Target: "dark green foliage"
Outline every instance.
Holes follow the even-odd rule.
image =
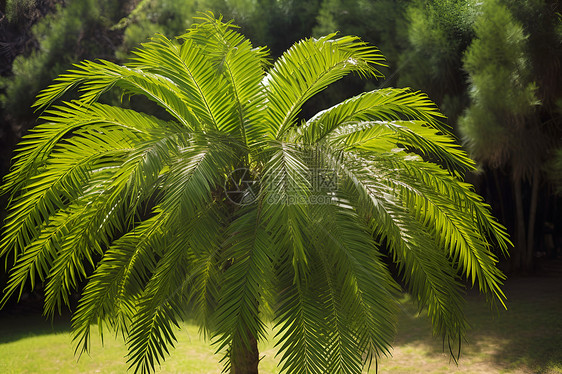
[[[161,33],[166,36],[171,37],[182,33],[191,23],[192,17],[199,11],[212,8],[207,4],[211,1],[181,0],[172,1],[156,0],[143,0],[137,2],[136,7],[113,28],[123,30],[123,40],[121,45],[117,46],[117,55],[120,59],[125,60],[130,52],[139,46],[139,44],[146,41],[156,33]]]
[[[406,32],[407,26],[405,12],[408,1],[393,1],[389,0],[377,1],[355,0],[324,0],[317,14],[317,25],[314,29],[315,34],[322,35],[336,31],[346,34],[363,35],[366,40],[378,46],[387,58],[392,72],[398,68],[398,56],[400,49],[404,48],[406,41]]]
[[[56,11],[45,16],[32,26],[32,33],[38,46],[17,57],[12,64],[11,73],[13,77],[3,78],[1,82],[4,87],[4,93],[1,97],[1,103],[6,114],[15,119],[21,121],[33,119],[34,115],[29,110],[35,95],[55,77],[70,67],[74,63],[83,59],[96,57],[110,59],[114,59],[114,48],[120,44],[120,34],[109,29],[121,16],[121,9],[117,2],[106,0],[102,1],[86,0],[82,1],[70,1],[63,5],[57,4]],[[13,11],[15,17],[21,10],[23,5],[19,3]]]
[[[511,163],[515,157],[521,160],[512,164],[518,176],[537,166],[531,157],[538,152],[527,152],[521,147],[533,147],[533,140],[540,140],[527,132],[539,130],[527,121],[539,102],[535,95],[536,87],[531,74],[531,62],[527,54],[527,37],[520,23],[515,20],[508,9],[498,1],[491,1],[482,5],[482,14],[475,25],[476,38],[465,55],[465,67],[470,76],[472,104],[461,121],[461,129],[476,159],[496,165]]]
[[[473,25],[476,16],[478,7],[475,0],[448,0],[438,1],[416,0],[409,5],[407,12],[409,47],[403,50],[400,60],[403,69],[400,75],[400,84],[422,89],[438,102],[444,112],[450,119],[450,123],[454,123],[468,102],[467,87],[467,78],[463,71],[462,56],[474,36]]]
[[[476,37],[465,54],[465,67],[470,77],[470,89],[471,103],[460,121],[460,129],[472,154],[487,167],[504,171],[509,178],[513,193],[513,201],[499,202],[515,213],[504,212],[504,220],[510,224],[516,234],[516,247],[511,263],[513,272],[521,269],[528,271],[532,268],[535,242],[535,225],[538,206],[540,185],[543,178],[543,167],[545,160],[552,156],[552,149],[560,144],[560,113],[555,104],[562,94],[559,88],[560,74],[561,40],[556,34],[556,21],[551,12],[553,4],[543,1],[514,2],[497,0],[486,2],[480,6],[481,12],[475,24]],[[496,184],[498,189],[500,181],[496,173]],[[500,192],[499,199],[503,200],[504,196]]]

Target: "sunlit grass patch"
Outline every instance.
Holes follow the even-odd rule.
[[[426,315],[418,312],[416,306],[404,299],[398,334],[395,343],[392,357],[381,360],[378,373],[404,374],[409,373],[473,373],[477,374],[500,373],[520,374],[529,373],[553,374],[562,372],[562,321],[559,314],[562,309],[562,283],[560,279],[543,278],[513,280],[507,283],[507,290],[509,311],[501,311],[495,316],[491,315],[482,297],[470,294],[467,299],[466,312],[472,326],[458,366],[454,365],[439,339],[431,337],[431,327]],[[103,348],[97,329],[93,330],[91,355],[84,355],[79,360],[75,357],[70,335],[68,318],[58,320],[52,325],[39,316],[9,317],[0,318],[0,373],[51,373],[55,374],[96,373],[125,373],[127,366],[125,357],[127,352],[121,337],[116,339],[110,334],[105,335]],[[216,374],[221,372],[220,357],[209,343],[201,338],[195,325],[186,322],[179,333],[176,348],[160,369],[159,373]],[[279,374],[273,339],[260,345],[260,374]]]

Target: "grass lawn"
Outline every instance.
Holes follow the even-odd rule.
[[[442,340],[432,338],[430,324],[426,316],[417,314],[413,304],[405,301],[392,357],[383,359],[378,367],[381,373],[562,373],[562,278],[527,278],[509,280],[505,289],[509,299],[509,311],[501,311],[494,316],[489,310],[482,297],[472,293],[467,296],[466,312],[472,328],[463,347],[463,354],[457,367],[443,351]],[[93,336],[91,354],[77,361],[73,354],[68,319],[57,320],[53,325],[37,316],[4,316],[0,317],[0,373],[125,373],[127,365],[124,358],[126,350],[122,341],[106,334],[103,348],[97,333]],[[213,350],[208,343],[200,339],[196,327],[186,323],[178,335],[178,344],[161,368],[160,373],[220,373],[219,357],[212,354]],[[260,363],[260,373],[267,374],[278,373],[273,343],[266,343],[259,348],[263,358]]]

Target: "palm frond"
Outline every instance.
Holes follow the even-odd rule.
[[[162,121],[152,116],[125,109],[97,103],[88,105],[78,102],[69,102],[46,111],[41,118],[49,122],[35,126],[22,140],[19,144],[10,173],[5,177],[2,192],[15,194],[35,175],[42,170],[53,150],[62,140],[69,137],[78,130],[86,130],[103,131],[109,129],[123,131],[123,136],[127,136],[131,139],[137,137],[139,141],[146,134],[152,134],[153,136],[168,135],[173,132],[181,132],[176,124]]]
[[[427,312],[431,319],[435,336],[441,336],[446,343],[453,358],[458,359],[460,352],[460,346],[467,327],[464,311],[463,286],[457,277],[453,267],[431,237],[425,233],[425,227],[412,218],[407,212],[400,211],[399,207],[389,202],[384,201],[383,210],[379,210],[379,215],[370,222],[376,234],[387,239],[392,253],[399,267],[411,293],[421,309],[427,307]],[[458,347],[458,353],[453,351],[454,347]],[[380,226],[379,220],[383,220],[384,224]]]
[[[179,149],[177,154],[169,163],[167,172],[163,175],[158,200],[164,210],[175,211],[178,204],[188,217],[213,199],[211,192],[219,186],[223,185],[230,165],[234,165],[238,157],[238,151],[242,146],[238,140],[228,135],[212,133],[196,135],[190,142]]]
[[[360,122],[383,121],[390,122],[395,121],[412,120],[425,123],[427,127],[434,129],[445,135],[449,134],[445,126],[440,120],[445,117],[439,112],[437,107],[426,95],[419,92],[414,92],[409,89],[385,88],[366,92],[346,100],[330,108],[319,112],[307,122],[300,130],[305,143],[310,144],[316,143],[340,128]]]
[[[188,38],[182,38],[183,42],[181,45],[168,39],[162,35],[156,35],[149,43],[143,43],[142,47],[134,52],[135,56],[128,65],[132,68],[139,69],[145,74],[163,77],[181,93],[178,97],[189,111],[187,114],[182,112],[183,118],[192,118],[191,112],[197,120],[194,124],[199,129],[211,129],[225,131],[236,126],[236,120],[234,108],[235,103],[232,99],[228,82],[224,76],[218,75],[205,50],[194,41]]]
[[[188,304],[193,313],[193,317],[200,323],[201,331],[206,338],[215,330],[213,316],[219,300],[220,288],[223,278],[223,246],[225,239],[227,222],[229,222],[229,218],[225,213],[220,205],[213,203],[203,209],[191,223],[190,247],[192,252],[190,259],[193,265],[189,276],[190,280],[182,292],[185,296]]]
[[[327,336],[327,344],[325,348],[325,354],[327,361],[326,372],[355,373],[361,371],[361,354],[356,336],[356,331],[351,327],[354,321],[357,302],[354,297],[355,292],[350,292],[355,285],[350,283],[347,272],[348,268],[339,264],[335,258],[340,257],[335,255],[331,249],[320,243],[317,246],[318,262],[321,266],[316,267],[317,275],[315,283],[319,284],[317,297],[322,306],[322,315],[324,322],[331,327],[321,332]],[[317,277],[322,279],[318,282]]]
[[[275,337],[278,341],[277,348],[281,355],[281,372],[314,373],[327,373],[328,359],[326,352],[329,342],[326,333],[327,326],[324,317],[326,313],[318,299],[319,292],[316,281],[300,284],[294,284],[295,275],[294,268],[291,263],[291,254],[287,251],[279,260],[278,268],[279,288],[278,305],[275,311],[276,315],[276,328],[278,332]],[[311,272],[312,276],[318,273]]]
[[[66,211],[60,211],[51,217],[48,225],[43,228],[39,236],[31,243],[26,246],[22,254],[18,256],[15,264],[9,274],[8,282],[3,295],[0,305],[4,305],[12,295],[18,292],[18,298],[20,298],[28,279],[33,290],[38,279],[43,282],[47,277],[54,260],[60,251],[64,239],[70,231],[70,229],[78,220],[78,212],[70,213]]]
[[[317,39],[312,38],[303,40],[295,44],[278,59],[263,81],[267,94],[267,111],[269,118],[269,131],[274,138],[281,139],[285,132],[294,125],[294,121],[302,106],[309,98],[326,88],[330,84],[353,72],[368,76],[381,76],[374,66],[383,66],[384,58],[377,49],[355,37],[344,37],[333,39],[334,35],[330,35]]]
[[[127,132],[98,129],[95,131],[79,130],[73,138],[66,139],[56,147],[47,162],[46,171],[33,178],[22,195],[16,199],[17,204],[12,206],[3,240],[4,251],[14,250],[16,257],[16,271],[12,277],[15,281],[22,281],[29,276],[33,279],[35,271],[51,267],[55,240],[58,254],[62,254],[65,247],[68,256],[59,256],[73,261],[72,269],[78,269],[83,275],[83,267],[79,264],[81,256],[74,257],[73,252],[79,253],[87,246],[97,247],[97,240],[107,243],[114,232],[122,232],[141,201],[150,195],[151,182],[158,172],[151,169],[149,153],[152,149],[141,148],[137,153],[131,151],[137,138],[126,137]],[[66,217],[70,214],[74,219],[71,231],[65,220],[60,221],[56,216]],[[79,228],[84,230],[81,235],[74,236],[73,231]],[[76,284],[75,270],[69,270],[72,275],[72,284]],[[30,249],[18,247],[23,241],[27,242]],[[58,273],[62,278],[67,274],[66,270]],[[23,252],[21,259],[16,255],[22,248]],[[45,274],[40,271],[39,276],[44,280]],[[49,311],[54,306],[49,300]],[[160,153],[158,160],[165,160]],[[64,242],[60,235],[64,231]],[[52,291],[49,295],[59,294]],[[61,292],[67,288],[58,288]]]
[[[401,147],[424,156],[427,161],[438,161],[444,163],[451,171],[475,170],[475,164],[448,133],[443,132],[422,121],[370,121],[366,122],[351,123],[340,127],[325,138],[329,143],[341,145],[345,150],[366,151],[378,154],[394,153]]]
[[[81,353],[89,351],[91,326],[98,324],[102,338],[104,322],[112,322],[114,326],[125,334],[131,322],[134,309],[134,300],[142,291],[149,277],[156,267],[157,260],[154,248],[163,246],[163,237],[166,233],[165,227],[171,216],[160,209],[156,209],[153,216],[138,225],[134,229],[112,243],[111,247],[107,250],[85,287],[73,318],[73,339],[76,345],[76,351]]]
[[[105,177],[102,183],[95,183],[91,185],[88,196],[83,197],[87,202],[80,211],[80,224],[76,225],[68,235],[64,245],[52,267],[46,287],[46,298],[45,305],[48,312],[52,313],[56,307],[60,308],[61,296],[71,287],[75,287],[79,276],[85,276],[84,268],[80,265],[85,256],[92,265],[91,251],[95,251],[101,254],[105,246],[109,246],[116,233],[128,231],[132,224],[134,217],[144,200],[151,196],[155,188],[159,172],[173,147],[161,149],[161,142],[165,143],[165,139],[160,139],[156,142],[146,143],[130,156],[122,165],[113,172],[112,178]],[[78,269],[78,275],[75,274]]]
[[[387,355],[394,337],[396,321],[398,287],[383,264],[373,238],[355,211],[350,207],[349,202],[340,196],[336,204],[317,205],[316,209],[314,230],[317,234],[317,245],[324,258],[322,262],[326,264],[326,273],[332,271],[335,283],[340,285],[340,303],[349,321],[348,327],[344,324],[342,328],[350,329],[355,335],[358,346],[348,354],[370,366],[372,359],[377,359],[382,355]]]
[[[273,235],[274,241],[279,248],[290,248],[291,258],[295,273],[295,283],[301,283],[306,278],[308,262],[307,253],[309,246],[306,231],[310,219],[308,211],[310,192],[312,188],[308,167],[305,158],[309,152],[295,144],[280,142],[270,146],[270,158],[264,168],[262,179],[262,194],[265,201],[264,208],[264,219],[267,223],[267,228]]]
[[[8,215],[3,237],[0,243],[4,252],[13,251],[16,255],[23,250],[23,246],[38,235],[42,224],[52,215],[72,201],[78,198],[89,181],[92,170],[99,168],[107,168],[117,166],[124,161],[129,152],[133,149],[134,139],[121,131],[105,130],[103,136],[98,132],[82,131],[72,138],[66,140],[54,148],[54,152],[42,168],[42,172],[31,177],[29,181],[21,187],[22,193],[14,199]]]
[[[242,35],[234,30],[232,23],[223,23],[220,18],[216,20],[211,13],[199,18],[199,22],[180,38],[193,40],[201,47],[214,65],[217,71],[225,76],[229,84],[233,100],[236,104],[236,111],[238,118],[238,129],[244,142],[253,145],[262,142],[265,130],[261,119],[263,115],[260,106],[264,105],[264,92],[260,85],[264,73],[262,67],[265,63],[266,51],[262,48],[253,48],[251,42]]]
[[[94,256],[103,254],[103,244],[109,242],[108,233],[100,229],[104,226],[109,227],[109,230],[117,230],[124,227],[124,219],[120,208],[124,209],[123,203],[111,201],[105,198],[104,189],[105,185],[103,183],[92,188],[89,195],[82,196],[83,200],[79,207],[72,207],[78,213],[78,218],[65,237],[50,269],[45,287],[45,314],[52,316],[56,311],[60,312],[63,303],[69,305],[68,295],[77,287],[79,281],[86,277],[86,268],[85,263],[89,263],[92,267],[95,263]]]
[[[179,328],[178,320],[183,317],[185,300],[181,291],[183,285],[188,277],[191,267],[188,255],[190,230],[184,230],[177,228],[180,230],[170,230],[164,237],[163,246],[158,248],[164,252],[145,288],[139,298],[135,310],[135,314],[132,320],[127,342],[129,353],[129,368],[135,368],[135,373],[139,372],[143,374],[153,372],[155,367],[169,354],[169,347],[173,347],[176,340],[174,330]]]
[[[60,97],[70,89],[80,86],[83,93],[80,97],[80,102],[85,105],[95,102],[102,94],[115,87],[121,88],[126,94],[143,95],[163,108],[176,120],[189,129],[195,128],[199,120],[193,113],[187,104],[188,98],[182,88],[167,77],[144,70],[121,66],[108,61],[100,60],[99,62],[85,61],[75,65],[76,69],[70,70],[56,79],[56,83],[50,86],[39,94],[34,105],[39,108],[45,107]]]
[[[498,257],[489,250],[489,245],[478,233],[483,231],[487,233],[501,249],[506,250],[509,243],[505,229],[491,217],[489,210],[482,206],[481,199],[469,189],[436,165],[414,161],[402,162],[398,159],[390,161],[394,168],[395,172],[386,176],[386,182],[400,190],[406,205],[419,222],[426,224],[431,222],[431,232],[438,240],[437,245],[448,250],[452,261],[473,285],[478,281],[480,290],[486,294],[492,293],[498,301],[504,305],[505,296],[500,287],[505,277],[496,266]]]
[[[438,245],[436,238],[432,237],[425,226],[416,219],[415,213],[405,209],[400,197],[377,174],[370,170],[359,159],[353,160],[349,155],[344,166],[340,165],[348,185],[347,189],[351,195],[355,189],[356,202],[363,211],[375,236],[385,240],[414,297],[421,307],[427,306],[434,328],[434,333],[446,339],[451,349],[460,341],[466,328],[466,323],[463,311],[462,285],[459,281],[452,265],[448,260],[446,254]]]

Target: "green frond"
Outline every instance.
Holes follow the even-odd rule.
[[[226,227],[229,220],[221,206],[217,204],[212,204],[199,213],[197,217],[193,219],[190,240],[190,247],[193,253],[191,259],[193,267],[186,297],[193,311],[193,316],[200,324],[202,332],[206,338],[215,330],[212,316],[216,309],[220,293],[220,287],[223,277],[222,264],[222,252]]]
[[[134,52],[135,56],[128,65],[134,69],[140,69],[143,73],[163,77],[182,93],[178,97],[197,121],[193,124],[196,129],[210,129],[227,131],[236,125],[235,120],[234,102],[231,95],[228,82],[224,76],[219,74],[211,62],[207,53],[193,40],[184,38],[181,45],[168,39],[161,35],[156,35],[150,42],[142,44],[142,48]],[[185,119],[190,118],[186,113],[181,113]]]
[[[50,268],[45,286],[45,314],[53,316],[56,311],[61,312],[62,304],[69,305],[68,297],[72,290],[75,290],[79,282],[86,277],[86,263],[94,265],[94,255],[101,255],[103,251],[103,243],[108,241],[99,230],[100,226],[112,221],[112,213],[117,221],[112,224],[120,225],[121,216],[117,214],[119,210],[115,211],[115,205],[100,197],[101,186],[92,190],[92,196],[86,196],[80,206],[70,207],[77,212],[77,218],[74,225],[70,227]]]
[[[155,269],[157,260],[153,248],[161,245],[167,224],[171,216],[156,208],[153,216],[138,225],[134,229],[112,243],[111,247],[107,250],[85,287],[73,318],[73,340],[76,345],[76,351],[81,353],[89,351],[91,326],[97,324],[103,338],[103,325],[109,321],[118,330],[124,334],[128,331],[134,311],[134,298],[141,293],[150,275]]]
[[[169,163],[167,172],[163,175],[160,195],[158,199],[163,209],[173,211],[179,206],[189,215],[198,210],[212,200],[212,191],[219,186],[223,185],[227,171],[237,160],[237,149],[240,145],[233,139],[227,135],[215,134],[199,134],[190,143],[185,145]]]
[[[148,134],[155,136],[165,136],[179,131],[176,124],[162,121],[152,116],[125,109],[97,103],[87,105],[75,101],[47,110],[41,118],[49,122],[35,126],[19,143],[10,173],[4,178],[3,193],[16,193],[35,175],[42,170],[53,150],[62,139],[66,139],[76,131],[89,129],[97,132],[118,129],[123,132],[122,137],[126,136],[131,139],[141,140]],[[103,141],[111,141],[110,137]],[[100,148],[104,144],[95,146]],[[120,134],[114,131],[114,135]]]
[[[306,283],[301,286],[294,284],[294,270],[290,263],[290,256],[288,253],[280,263],[278,271],[280,282],[279,287],[278,306],[276,310],[276,327],[279,331],[276,335],[278,352],[281,356],[280,372],[313,373],[326,373],[328,365],[326,350],[329,346],[329,341],[325,333],[327,328],[324,318],[326,312],[322,307],[317,297],[319,293],[315,282]]]
[[[324,258],[323,263],[327,263],[326,271],[333,271],[336,284],[340,284],[341,291],[340,302],[349,318],[349,326],[341,326],[353,331],[357,340],[356,358],[370,366],[372,359],[389,354],[389,349],[394,338],[396,319],[398,286],[390,276],[387,268],[382,262],[373,238],[356,212],[350,208],[349,201],[339,197],[339,203],[332,205],[318,205],[316,210],[314,230],[317,234],[317,245]]]
[[[356,284],[350,284],[354,280],[348,278],[347,272],[348,268],[338,263],[332,249],[322,244],[316,244],[319,264],[315,271],[321,280],[315,279],[315,283],[321,285],[317,290],[317,297],[322,306],[324,322],[331,328],[324,328],[323,332],[327,338],[327,344],[325,354],[327,361],[326,372],[349,373],[358,373],[361,369],[361,354],[354,329],[350,328],[354,322],[356,304],[354,288]],[[318,243],[317,237],[314,243]]]
[[[80,223],[72,228],[65,241],[64,245],[52,267],[46,287],[46,298],[45,303],[46,311],[52,313],[56,307],[60,308],[61,298],[66,304],[65,293],[77,285],[77,280],[86,274],[81,263],[86,258],[90,264],[94,265],[91,255],[93,251],[102,254],[104,246],[109,246],[116,233],[125,232],[130,229],[134,216],[138,211],[143,201],[152,195],[161,165],[165,158],[159,153],[156,158],[159,162],[155,166],[151,157],[151,152],[158,152],[153,143],[148,144],[153,147],[141,148],[133,157],[122,164],[122,168],[118,168],[112,179],[105,178],[103,183],[94,184],[90,187],[89,194],[81,198],[87,202],[80,211]]]
[[[0,242],[3,253],[11,251],[16,255],[22,251],[24,245],[37,236],[43,223],[52,215],[72,201],[78,198],[89,180],[92,170],[99,168],[105,168],[120,165],[133,147],[132,139],[122,132],[106,131],[103,138],[99,132],[82,132],[56,146],[51,156],[40,170],[44,170],[33,176],[21,187],[22,193],[13,200],[7,218],[3,236]]]
[[[353,72],[366,76],[381,76],[374,66],[383,66],[384,58],[377,49],[362,41],[357,37],[348,36],[332,39],[336,35],[329,35],[319,39],[309,38],[296,43],[277,60],[263,81],[267,94],[267,111],[269,118],[269,132],[275,139],[281,139],[286,131],[293,126],[297,115],[305,102],[330,84]]]
[[[425,233],[425,227],[412,218],[407,212],[402,212],[390,203],[386,203],[379,212],[380,215],[374,217],[371,222],[374,232],[388,240],[390,249],[414,298],[418,303],[420,309],[425,307],[432,322],[434,334],[443,338],[453,358],[458,359],[459,353],[453,351],[456,346],[460,353],[460,346],[466,330],[467,324],[464,313],[463,285],[458,279],[453,267],[431,237]],[[382,226],[379,220],[384,220]]]
[[[9,274],[8,282],[3,295],[0,305],[4,305],[7,300],[17,291],[20,298],[28,279],[32,289],[36,286],[37,280],[44,281],[48,274],[55,258],[60,250],[65,237],[69,234],[70,229],[77,221],[77,214],[70,214],[65,211],[60,211],[50,219],[50,223],[41,230],[41,234],[32,242],[26,246],[22,254],[18,256],[15,264]]]
[[[120,262],[123,249],[132,251],[132,256],[124,256],[125,263],[103,262],[97,272],[103,280],[107,272],[101,266],[109,266],[113,269],[125,269],[122,275],[118,272],[116,294],[113,299],[115,308],[125,300],[126,332],[128,336],[129,356],[130,367],[143,373],[153,371],[155,366],[168,354],[168,347],[172,347],[175,341],[172,324],[178,327],[176,321],[190,309],[190,304],[195,301],[195,308],[205,314],[201,317],[209,318],[208,304],[216,302],[219,276],[217,266],[220,253],[218,245],[223,234],[219,226],[224,224],[214,205],[210,205],[190,219],[177,212],[171,213],[158,209],[156,215],[139,226],[140,233],[125,241],[119,239],[116,247],[111,249],[106,257],[114,257]],[[81,325],[88,330],[92,320],[82,319]],[[132,295],[137,295],[138,299],[131,308],[129,300]],[[119,315],[119,309],[109,314],[110,320]],[[161,258],[156,264],[155,253],[160,254]],[[203,248],[201,240],[207,240]]]
[[[307,251],[309,247],[309,243],[306,233],[306,228],[311,223],[308,211],[310,192],[312,188],[308,167],[305,158],[310,156],[310,151],[302,149],[296,144],[278,142],[280,143],[270,145],[270,158],[265,165],[262,180],[262,193],[265,203],[263,209],[264,219],[267,223],[267,228],[272,234],[277,247],[291,251],[291,259],[295,273],[295,281],[298,285],[306,279],[308,260]]]
[[[223,74],[229,83],[232,96],[236,104],[238,130],[245,144],[252,145],[263,141],[263,136],[266,130],[262,124],[263,114],[259,106],[264,104],[265,99],[263,90],[260,84],[264,74],[262,67],[265,63],[266,51],[261,48],[253,48],[251,42],[242,35],[235,31],[231,23],[224,23],[219,19],[215,19],[210,15],[200,18],[198,23],[179,38],[193,40],[203,49],[218,72]]]
[[[187,104],[188,100],[187,93],[174,82],[167,77],[149,71],[121,66],[108,61],[100,60],[99,62],[85,61],[75,65],[77,69],[69,71],[56,79],[56,83],[50,86],[39,94],[34,105],[39,108],[45,107],[60,97],[67,91],[75,87],[81,87],[82,94],[79,101],[84,105],[95,102],[102,94],[115,87],[121,88],[125,94],[142,95],[153,101],[163,108],[180,123],[189,129],[194,129],[199,119],[193,115],[191,109]]]
[[[58,277],[64,277],[68,274],[72,275],[70,284],[75,285],[77,277],[74,273],[75,269],[83,275],[83,267],[79,264],[82,258],[79,253],[97,242],[107,243],[114,232],[122,232],[141,201],[150,194],[151,185],[149,176],[153,174],[153,181],[158,173],[147,171],[152,166],[144,160],[148,152],[144,149],[131,158],[127,158],[133,145],[130,138],[124,137],[125,133],[98,129],[98,131],[79,131],[71,138],[67,139],[56,147],[47,162],[47,170],[33,178],[23,194],[16,199],[16,204],[12,205],[2,243],[6,252],[14,248],[16,255],[23,247],[18,247],[22,242],[30,243],[30,250],[25,249],[21,259],[16,256],[17,272],[14,279],[24,279],[22,274],[28,274],[33,280],[36,269],[45,269],[45,252],[53,256],[51,242],[54,234],[64,230],[64,241],[74,244],[63,244],[61,234],[57,234],[58,254],[67,253],[61,248],[67,248],[68,256],[61,256],[55,261],[69,261],[70,270],[57,270]],[[57,222],[56,215],[62,216],[71,215],[75,218],[72,231],[82,227],[83,234],[75,236],[68,226],[52,226]],[[52,283],[57,285],[49,294],[48,310],[52,312],[60,300],[57,295],[67,288],[61,288],[62,280]],[[43,227],[44,222],[49,222],[46,231]],[[39,276],[43,279],[46,275],[40,272]],[[158,160],[165,160],[160,153]],[[82,202],[73,205],[74,200]],[[139,180],[139,175],[143,175],[143,180]],[[116,180],[109,179],[116,175]],[[83,194],[84,189],[89,193]]]
[[[489,250],[489,245],[479,233],[486,232],[501,249],[506,250],[509,243],[505,229],[492,218],[488,209],[471,189],[436,165],[417,161],[402,162],[397,158],[389,163],[395,172],[386,176],[386,181],[400,191],[406,205],[418,221],[426,225],[430,224],[432,234],[437,238],[439,247],[447,249],[452,261],[473,285],[478,281],[480,290],[486,293],[490,292],[504,305],[505,296],[500,287],[505,277],[497,267],[497,257]]]
[[[173,348],[176,341],[174,330],[179,329],[178,316],[182,313],[180,305],[176,304],[172,296],[170,299],[163,300],[161,304],[155,304],[152,299],[149,299],[139,305],[136,316],[127,343],[129,346],[129,370],[134,368],[134,372],[144,374],[153,372],[169,354],[169,348]]]
[[[183,284],[187,282],[191,267],[188,254],[189,237],[191,230],[183,230],[177,226],[166,234],[162,245],[163,254],[138,300],[128,336],[127,344],[129,351],[128,358],[129,368],[134,368],[135,373],[151,373],[169,353],[169,347],[173,347],[176,340],[174,330],[179,328],[178,320],[183,317],[185,300],[181,291]]]
[[[326,141],[332,144],[340,144],[346,150],[365,151],[377,154],[384,154],[395,153],[402,147],[421,155],[428,161],[438,161],[444,164],[452,171],[475,170],[475,164],[455,141],[452,136],[439,130],[424,121],[375,121],[351,123],[339,127],[326,137]]]
[[[374,236],[385,240],[410,290],[421,307],[427,307],[433,323],[435,333],[447,340],[450,348],[456,345],[462,337],[466,328],[466,323],[463,311],[462,285],[459,281],[452,265],[443,251],[425,226],[416,219],[415,213],[405,208],[400,196],[395,193],[384,181],[384,177],[369,169],[358,159],[346,158],[346,163],[340,167],[348,185],[346,189],[350,194],[354,193],[357,206],[361,208],[363,214],[368,220]]]
[[[302,130],[304,143],[311,144],[318,142],[342,126],[358,122],[373,121],[391,121],[410,120],[423,121],[429,126],[439,130],[444,134],[448,134],[440,119],[444,117],[433,102],[424,94],[417,92],[413,92],[409,89],[385,88],[363,93],[318,113],[306,123]]]

